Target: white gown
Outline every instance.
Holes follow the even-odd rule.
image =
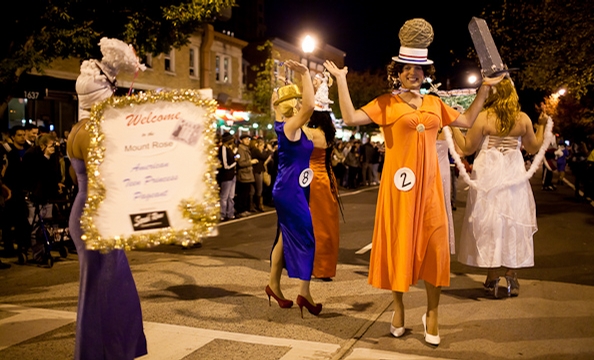
[[[448,145],[446,140],[437,140],[436,145],[438,156],[438,160],[444,195],[444,198],[448,219],[449,237],[450,253],[455,255],[455,238],[453,216],[451,204],[451,182],[450,165],[448,153]]]
[[[458,261],[467,265],[485,268],[495,268],[500,267],[517,268],[530,267],[534,265],[533,235],[537,230],[535,202],[529,180],[513,181],[526,175],[526,170],[520,148],[521,138],[510,137],[486,136],[474,162],[471,177],[477,185],[475,190],[472,186],[469,190],[465,216],[461,235]]]

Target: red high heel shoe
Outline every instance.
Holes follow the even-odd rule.
[[[322,305],[323,304],[319,303],[315,305],[311,304],[306,298],[301,296],[302,295],[298,295],[296,302],[300,309],[301,313],[301,317],[303,318],[303,313],[302,308],[305,307],[312,315],[317,316],[319,315],[322,309]]]
[[[265,291],[268,296],[269,302],[269,306],[271,306],[271,303],[270,298],[273,297],[278,303],[281,308],[290,308],[294,305],[292,300],[282,299],[277,296],[267,284]]]

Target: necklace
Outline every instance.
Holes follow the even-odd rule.
[[[411,90],[403,88],[398,89],[392,92],[393,95],[398,95],[402,101],[403,101],[409,106],[415,110],[417,110],[418,106],[412,103],[411,101],[416,98],[415,94],[419,96],[421,99],[421,103],[422,105],[423,95],[417,90]],[[410,93],[412,97],[411,98],[411,99],[407,101],[402,95],[404,93]]]

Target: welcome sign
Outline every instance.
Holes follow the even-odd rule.
[[[177,243],[189,245],[212,233],[218,220],[219,208],[218,189],[215,177],[217,165],[215,137],[215,112],[217,103],[209,95],[193,90],[178,90],[166,92],[150,92],[124,97],[114,97],[94,106],[87,126],[91,139],[87,169],[88,177],[88,197],[81,221],[87,248],[96,250],[129,249],[167,243]]]

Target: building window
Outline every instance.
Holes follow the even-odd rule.
[[[273,72],[274,78],[275,80],[279,78],[280,72],[280,61],[275,59],[274,62],[273,68]]]
[[[153,58],[151,54],[146,54],[148,55],[143,56],[141,60],[141,64],[142,62],[146,67],[148,69],[153,69]]]
[[[289,83],[293,83],[294,77],[294,71],[288,68],[289,67],[282,66],[279,60],[274,60],[274,63],[273,72],[275,80],[280,80],[288,84]]]
[[[223,58],[223,82],[228,83],[230,82],[230,58],[225,56]]]
[[[198,68],[199,70],[198,61],[198,49],[192,46],[189,50],[189,76],[194,78],[198,77]]]
[[[224,83],[231,83],[231,57],[226,55],[216,55],[215,64],[215,78],[217,82]]]
[[[175,62],[174,51],[172,48],[169,53],[164,55],[164,70],[167,72],[175,72]]]
[[[218,83],[220,80],[220,56],[218,55],[216,56],[215,65],[215,79]]]
[[[292,69],[288,69],[287,74],[288,72],[288,81],[292,83],[294,83],[294,71]]]
[[[247,85],[247,81],[248,67],[248,63],[246,62],[245,61],[242,65],[242,85]]]

